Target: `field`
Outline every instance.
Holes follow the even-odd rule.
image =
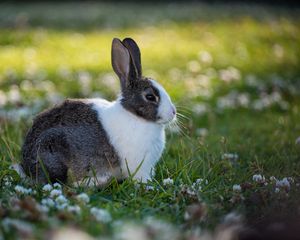
[[[41,4],[0,4],[0,222],[0,239],[13,239],[17,238],[40,239],[76,234],[85,238],[94,237],[101,239],[201,239],[210,234],[216,238],[227,230],[232,233],[238,229],[229,227],[246,225],[258,230],[271,219],[299,219],[300,173],[300,10],[283,8],[241,5],[163,4],[150,5],[89,3]],[[137,41],[141,49],[144,74],[158,80],[167,90],[177,107],[179,128],[168,127],[166,149],[156,169],[155,178],[145,186],[129,179],[121,184],[116,181],[101,189],[58,185],[34,186],[22,180],[10,166],[20,161],[22,142],[35,114],[68,98],[104,97],[110,100],[116,99],[119,89],[119,82],[111,67],[110,60],[111,42],[114,37],[131,37]]]

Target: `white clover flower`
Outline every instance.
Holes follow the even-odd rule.
[[[42,199],[41,203],[43,204],[41,205],[44,205],[48,207],[52,207],[56,204],[55,203],[51,198],[44,198],[46,199]]]
[[[208,180],[206,179],[204,180],[203,178],[200,178],[196,179],[195,183],[198,184],[203,184],[201,183],[205,182],[203,183],[207,185],[208,184]]]
[[[233,187],[233,191],[237,192],[241,192],[242,189],[240,185],[238,184],[234,184]]]
[[[48,213],[49,211],[49,207],[45,205],[37,204],[37,209],[41,212]]]
[[[81,208],[77,205],[73,205],[75,206],[67,206],[67,208],[66,208],[68,212],[75,213],[76,214],[80,214],[81,210]]]
[[[12,85],[10,88],[9,92],[7,94],[8,100],[12,103],[16,103],[20,101],[21,97],[20,91],[18,86],[16,85]]]
[[[193,183],[192,185],[192,189],[196,190],[197,191],[202,191],[202,186],[198,184]]]
[[[219,76],[222,81],[229,83],[233,81],[237,81],[241,79],[241,75],[239,70],[233,67],[228,67],[227,69],[223,69],[219,71],[220,76]]]
[[[235,100],[231,98],[231,96],[229,95],[225,95],[227,96],[219,97],[217,100],[217,108],[221,110],[226,109],[234,109],[236,107]]]
[[[290,183],[294,183],[295,181],[293,177],[287,177],[287,179]]]
[[[205,128],[200,128],[196,129],[196,135],[202,137],[204,137],[208,135],[208,130]]]
[[[169,185],[173,185],[174,183],[173,179],[169,178],[167,178],[163,180],[163,185],[165,186]]]
[[[202,191],[202,186],[200,186],[204,183],[203,182],[207,185],[208,184],[208,180],[207,179],[205,180],[201,178],[198,178],[192,185],[192,189],[199,191]]]
[[[86,193],[82,193],[78,195],[77,194],[76,199],[83,203],[89,203],[90,199],[88,195]]]
[[[53,189],[52,185],[48,184],[47,184],[43,186],[42,190],[44,191],[49,192]]]
[[[196,179],[195,184],[202,184],[203,181],[205,181],[201,178],[197,178],[199,179]]]
[[[199,72],[201,69],[201,67],[198,61],[192,61],[188,62],[188,68],[190,72]]]
[[[59,195],[55,200],[58,204],[62,205],[63,204],[68,203],[68,199],[66,199],[63,195]]]
[[[95,208],[97,207],[93,207],[90,209],[90,213],[95,217],[97,221],[101,222],[106,223],[110,222],[112,219],[111,215],[110,214],[107,210],[103,209]]]
[[[149,191],[153,191],[154,189],[154,187],[150,185],[146,185],[145,188],[145,190]]]
[[[272,176],[270,177],[270,181],[277,181],[276,177]]]
[[[265,177],[263,175],[259,174],[255,174],[255,176],[254,174],[252,178],[253,180],[253,181],[261,183],[265,182]]]
[[[50,193],[50,197],[53,198],[54,198],[61,195],[62,193],[62,191],[58,189],[53,189]]]
[[[237,100],[238,104],[242,107],[248,107],[250,102],[249,94],[245,93],[242,93],[237,96]]]
[[[192,108],[193,113],[194,113],[199,116],[201,116],[207,113],[208,109],[207,105],[205,104],[195,104]]]
[[[56,205],[56,208],[59,210],[63,210],[67,208],[68,206],[68,204],[66,203],[62,203],[64,204],[60,204]]]
[[[6,176],[3,178],[4,186],[9,187],[13,186],[12,185],[12,182],[13,180],[11,176]]]
[[[54,188],[61,189],[62,188],[61,184],[57,183],[54,183],[53,186]]]
[[[29,194],[33,193],[32,189],[30,188],[28,188],[28,189],[20,185],[16,185],[15,188],[14,188],[17,193],[22,194]]]
[[[8,95],[4,94],[6,93],[0,90],[0,105],[1,107],[5,105],[6,105],[7,101],[8,101],[7,96]]]
[[[286,178],[284,178],[281,180],[277,180],[276,183],[276,187],[280,188],[284,188],[288,190],[290,189],[290,181],[289,183],[288,178],[284,177]]]
[[[210,53],[206,51],[202,51],[200,52],[199,52],[198,56],[200,60],[204,63],[207,63],[208,64],[212,63],[213,59]]]
[[[191,188],[187,188],[187,194],[191,196],[196,196],[196,192],[192,189]]]

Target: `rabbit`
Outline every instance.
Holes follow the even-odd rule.
[[[165,144],[165,125],[176,119],[176,109],[165,89],[153,79],[142,76],[141,54],[138,46],[132,38],[126,38],[122,41],[114,37],[112,44],[111,56],[113,69],[119,78],[121,87],[121,93],[115,101],[110,102],[103,99],[67,99],[62,103],[37,115],[33,121],[33,125],[26,135],[22,150],[22,156],[21,167],[27,176],[36,183],[43,184],[48,182],[75,183],[81,184],[86,180],[85,184],[100,186],[107,183],[114,177],[121,181],[131,176],[135,179],[144,183],[153,178],[155,166],[162,154]]]

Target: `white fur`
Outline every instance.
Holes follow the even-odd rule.
[[[108,183],[112,176],[112,173],[106,173],[104,174],[100,174],[95,176],[91,176],[80,180],[72,183],[76,186],[89,186],[87,187],[96,186],[103,186]]]
[[[157,88],[159,91],[160,97],[160,101],[158,111],[158,115],[160,118],[161,119],[156,122],[158,123],[162,123],[162,124],[170,122],[175,116],[175,110],[176,112],[174,105],[173,105],[169,96],[163,87],[155,81],[153,80],[151,80],[151,82],[155,88]]]
[[[158,122],[150,122],[139,117],[126,110],[121,104],[119,98],[117,101],[111,102],[101,99],[89,99],[88,101],[94,105],[93,107],[97,112],[101,123],[108,136],[110,143],[115,149],[121,161],[120,171],[114,169],[114,176],[118,178],[124,178],[134,174],[134,178],[145,182],[153,176],[154,172],[154,168],[162,154],[165,144],[165,134],[164,123],[165,123],[173,119],[174,115],[173,110],[174,106],[171,102],[170,98],[164,89],[159,84],[152,80],[153,85],[159,90],[161,99],[158,113],[161,118]]]

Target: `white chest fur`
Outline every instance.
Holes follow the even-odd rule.
[[[121,161],[121,172],[123,177],[128,177],[128,169],[132,175],[135,173],[134,177],[145,182],[153,176],[155,165],[161,156],[165,143],[165,135],[164,126],[141,119],[123,108],[119,101],[110,102],[100,99],[92,99],[88,101],[94,104],[94,108],[98,113],[99,118],[108,136],[110,143],[116,150]]]

